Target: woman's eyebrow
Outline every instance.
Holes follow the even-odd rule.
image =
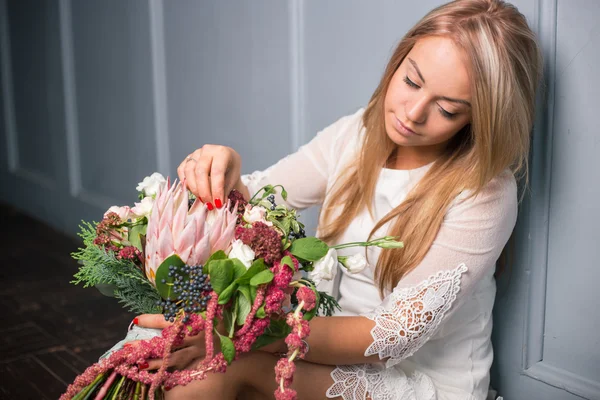
[[[466,101],[466,100],[450,98],[449,97],[441,96],[440,99],[451,102],[463,104],[469,107],[471,107],[471,106],[470,102]],[[419,69],[416,62],[412,59],[408,57],[407,56],[408,61],[412,64],[422,82],[425,83],[425,79],[423,78],[422,74]]]
[[[409,58],[408,57],[408,61],[412,64],[416,71],[419,77],[424,84],[425,82],[425,80],[422,75],[418,67],[416,62],[413,59]]]
[[[441,96],[440,99],[443,100],[450,102],[458,103],[463,104],[469,107],[471,107],[471,106],[470,102],[466,101],[467,100],[448,98],[450,97]]]

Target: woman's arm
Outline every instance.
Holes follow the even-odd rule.
[[[288,193],[287,201],[276,195],[277,203],[285,203],[291,207],[300,210],[323,203],[328,183],[341,156],[346,151],[353,151],[354,147],[348,145],[350,141],[358,138],[362,125],[362,116],[363,110],[361,109],[354,114],[340,119],[321,131],[308,143],[300,147],[297,152],[285,157],[264,171],[256,171],[251,174],[241,175],[241,182],[248,190],[250,197],[266,184],[277,185],[283,185]]]
[[[310,349],[306,355],[305,360],[315,363],[333,365],[371,363],[379,362],[379,357],[374,355],[369,356],[365,356],[366,349],[372,344],[373,340],[371,332],[375,325],[374,321],[362,316],[345,316],[341,317],[317,317],[310,321],[310,325],[311,333],[307,339]]]
[[[477,197],[464,200],[458,199],[448,212],[432,246],[421,263],[401,280],[397,286],[376,309],[364,316],[348,317],[321,317],[313,319],[310,324],[311,331],[307,341],[310,347],[305,360],[317,363],[336,365],[347,364],[372,363],[381,360],[385,361],[387,366],[392,366],[413,354],[434,335],[452,313],[468,300],[481,279],[491,279],[497,259],[515,226],[517,209],[516,185],[512,176],[505,174],[491,182]]]

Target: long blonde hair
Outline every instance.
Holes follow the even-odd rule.
[[[402,203],[377,222],[369,237],[391,220],[389,234],[399,236],[406,245],[404,249],[384,249],[378,259],[375,275],[380,292],[394,287],[405,274],[418,265],[425,256],[438,232],[449,205],[461,191],[470,190],[474,197],[495,177],[509,167],[518,178],[527,178],[529,145],[534,113],[536,92],[542,69],[541,55],[534,34],[528,26],[525,18],[515,7],[500,0],[457,0],[432,10],[405,35],[393,53],[380,82],[363,114],[365,133],[357,164],[349,167],[332,188],[320,216],[320,237],[329,242],[339,237],[364,207],[373,215],[372,203],[374,196],[377,176],[397,147],[386,134],[384,123],[384,98],[393,75],[418,40],[430,36],[450,37],[467,55],[472,91],[472,121],[454,136],[446,149]],[[341,207],[341,213],[333,211]]]

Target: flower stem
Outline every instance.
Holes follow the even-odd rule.
[[[210,367],[206,369],[201,371],[198,371],[189,375],[192,377],[193,377],[197,375],[204,373],[202,372],[207,372],[212,370],[212,367]]]
[[[294,318],[297,319],[301,310],[305,304],[305,302],[304,300],[300,302],[296,309],[294,313]]]
[[[95,400],[99,400],[103,399],[106,394],[107,394],[108,390],[113,383],[117,375],[116,371],[113,370],[113,371],[103,386],[98,393],[95,398]]]
[[[353,242],[336,245],[329,247],[337,250],[340,249],[352,247],[364,247],[377,246],[381,244],[392,241],[396,241],[397,237],[391,236],[387,236],[379,238],[366,242]]]
[[[115,400],[116,399],[118,394],[125,379],[125,378],[126,377],[122,376],[118,383],[116,388],[114,392],[112,398],[111,396],[111,400]]]
[[[139,400],[139,397],[141,389],[141,382],[137,381],[139,382],[136,382],[135,390],[133,400]]]
[[[358,247],[360,246],[365,247],[369,246],[369,243],[367,242],[349,242],[351,243],[346,243],[338,245],[333,246],[329,247],[337,250],[345,248],[354,247]]]

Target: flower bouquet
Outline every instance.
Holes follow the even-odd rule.
[[[275,393],[276,399],[295,399],[295,392],[290,388],[295,368],[293,360],[304,357],[307,347],[305,340],[310,331],[308,321],[316,315],[332,315],[339,304],[327,294],[318,291],[315,285],[322,279],[332,279],[340,261],[351,273],[360,272],[367,264],[362,254],[338,258],[336,249],[353,246],[402,247],[402,243],[391,237],[330,247],[316,237],[307,237],[295,210],[274,202],[277,188],[285,201],[287,194],[282,186],[264,186],[247,203],[239,192],[232,191],[225,206],[219,209],[210,208],[187,190],[185,182],[171,182],[156,172],[139,184],[140,202],[133,207],[110,207],[100,223],[83,223],[80,234],[85,245],[72,255],[81,265],[73,283],[96,287],[104,293],[115,297],[132,312],[162,314],[171,324],[162,331],[131,326],[127,337],[75,379],[60,399],[152,399],[177,385],[185,385],[194,380],[205,379],[210,372],[222,372],[241,354],[284,338],[289,350],[275,366],[278,388]],[[182,344],[185,337],[197,335],[201,332],[205,335],[205,357],[192,370],[168,371],[167,366],[172,349]],[[162,367],[153,373],[142,369],[150,359],[163,359]],[[134,346],[123,346],[124,341],[146,338]]]

